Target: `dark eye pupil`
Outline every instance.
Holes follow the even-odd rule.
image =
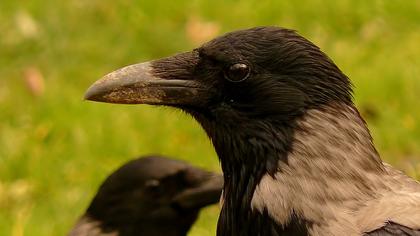
[[[232,82],[240,82],[246,79],[249,75],[249,67],[245,64],[241,63],[238,63],[231,65],[227,70],[225,74],[226,79]]]

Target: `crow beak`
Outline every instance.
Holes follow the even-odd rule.
[[[223,175],[210,175],[207,180],[201,183],[197,186],[187,189],[179,194],[175,197],[174,202],[183,209],[194,209],[203,207],[212,204],[218,203],[222,192],[223,184]]]
[[[131,104],[171,105],[193,105],[198,102],[195,98],[205,91],[198,82],[191,79],[178,79],[177,74],[170,76],[170,79],[154,75],[153,64],[160,61],[152,61],[128,66],[115,71],[108,74],[90,86],[85,95],[86,100],[110,103]],[[169,59],[160,59],[164,61]]]

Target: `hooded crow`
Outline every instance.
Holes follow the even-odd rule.
[[[159,156],[148,156],[130,161],[122,166],[110,175],[102,184],[86,212],[78,221],[68,236],[136,236],[140,235],[151,236],[185,236],[196,219],[201,208],[219,201],[223,185],[223,177],[189,165],[181,161]]]
[[[101,102],[164,105],[179,108],[192,115],[201,125],[211,140],[220,160],[224,176],[223,205],[218,224],[218,235],[359,235],[420,235],[420,184],[382,161],[374,146],[369,130],[352,101],[352,88],[350,80],[318,47],[292,30],[275,27],[259,27],[229,33],[215,39],[192,51],[149,62],[132,65],[110,73],[90,87],[85,95],[87,99]]]

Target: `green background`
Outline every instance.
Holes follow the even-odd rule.
[[[1,0],[0,5],[0,235],[22,236],[64,235],[87,206],[101,181],[113,170],[126,161],[138,155],[158,153],[174,156],[210,170],[219,171],[217,159],[208,139],[197,123],[183,113],[167,108],[102,104],[83,101],[83,94],[89,85],[104,74],[122,66],[142,61],[166,56],[199,46],[202,42],[222,33],[242,28],[263,25],[276,25],[295,29],[322,48],[354,82],[356,103],[367,120],[379,151],[384,159],[416,178],[420,172],[420,42],[420,1],[367,1],[363,0],[317,1],[224,1],[220,0],[206,1],[187,0],[179,1],[127,1],[73,0],[63,1],[33,0],[15,1]],[[218,209],[215,205],[204,210],[190,234],[199,236],[214,235]]]

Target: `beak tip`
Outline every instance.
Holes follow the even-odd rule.
[[[83,100],[87,101],[90,100],[91,100],[91,96],[88,92],[90,91],[87,91],[84,95]]]
[[[84,100],[91,101],[100,101],[100,96],[97,96],[101,93],[96,85],[97,84],[94,84],[88,88],[84,95]]]
[[[86,100],[92,101],[94,97],[93,94],[91,87],[85,92],[84,97],[83,99]]]

